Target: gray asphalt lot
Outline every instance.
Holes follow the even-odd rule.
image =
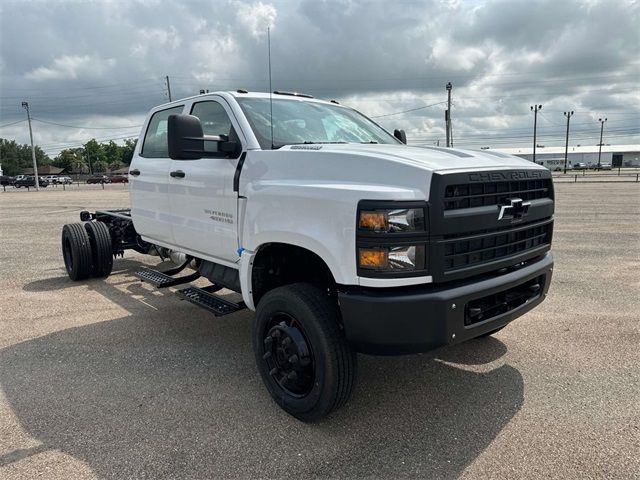
[[[245,311],[219,319],[179,299],[170,291],[157,291],[132,275],[141,264],[157,264],[157,259],[130,253],[117,263],[109,279],[72,283],[64,272],[59,243],[62,224],[78,221],[79,210],[129,205],[127,190],[120,185],[34,192],[6,190],[0,197],[0,478],[338,478],[640,478],[640,186],[634,183],[584,184],[557,184],[557,211],[554,238],[555,270],[549,298],[539,307],[492,337],[421,355],[391,358],[360,356],[358,383],[351,403],[319,424],[306,425],[288,416],[270,400],[254,365],[250,339],[251,312]]]

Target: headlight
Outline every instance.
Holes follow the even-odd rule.
[[[361,200],[358,205],[356,229],[356,258],[358,274],[365,277],[390,278],[406,277],[426,275],[428,264],[428,250],[426,246],[429,240],[427,228],[428,222],[427,204],[423,201],[389,201]]]
[[[360,247],[358,251],[359,268],[383,272],[407,272],[425,269],[425,245],[398,245],[396,246],[374,247]]]
[[[423,208],[407,208],[403,209],[389,209],[361,210],[359,215],[358,228],[362,230],[379,233],[389,233],[398,234],[425,231],[425,217]]]

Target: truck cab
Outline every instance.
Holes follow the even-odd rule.
[[[145,122],[129,170],[131,213],[117,213],[118,222],[130,221],[137,241],[113,240],[113,254],[125,244],[180,254],[198,274],[212,281],[211,292],[223,287],[241,294],[242,306],[255,311],[253,346],[259,371],[270,394],[284,410],[305,421],[318,419],[346,402],[353,387],[358,353],[393,355],[416,353],[494,333],[542,302],[550,285],[553,263],[550,251],[553,227],[554,195],[550,170],[525,160],[496,152],[406,145],[402,134],[394,136],[355,109],[294,93],[217,92],[184,99],[153,108]],[[82,219],[103,222],[111,232],[107,213],[97,212]],[[219,300],[210,298],[209,308]]]

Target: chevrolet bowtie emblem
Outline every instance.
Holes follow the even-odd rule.
[[[525,202],[519,198],[511,198],[507,199],[508,205],[504,205],[500,206],[500,212],[499,210],[498,220],[509,219],[513,223],[521,221],[528,213],[529,208],[531,204],[530,202]]]

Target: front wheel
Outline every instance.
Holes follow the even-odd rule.
[[[317,420],[345,404],[350,397],[355,381],[357,360],[355,352],[350,347],[340,327],[338,306],[323,289],[304,283],[298,283],[277,288],[267,293],[258,304],[253,335],[253,347],[259,371],[266,386],[274,400],[288,413],[304,422]]]

